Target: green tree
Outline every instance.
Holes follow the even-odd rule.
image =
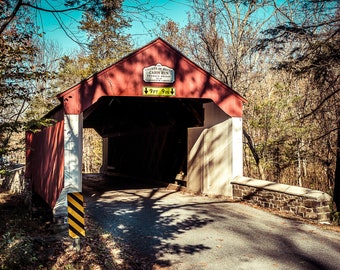
[[[0,35],[0,128],[0,156],[4,156],[8,154],[10,140],[13,134],[22,130],[24,124],[22,116],[27,109],[34,94],[36,82],[44,79],[48,76],[43,64],[37,63],[36,58],[38,51],[34,41],[35,29],[33,22],[30,19],[29,10],[22,9],[16,12],[16,18],[14,22],[3,30]],[[6,13],[8,6],[1,6],[0,23],[6,19]],[[11,1],[6,1],[6,3],[11,3]]]
[[[299,119],[300,112],[303,101],[303,96],[299,90],[304,84],[303,80],[298,82],[288,73],[284,71],[266,71],[264,77],[259,81],[254,81],[248,93],[248,98],[249,104],[245,106],[244,129],[248,131],[244,135],[250,137],[246,140],[247,144],[251,137],[251,147],[245,150],[245,171],[251,176],[283,183],[303,186],[310,185],[306,180],[308,177],[306,173],[306,161],[312,159],[309,155],[306,147],[311,140],[311,136],[315,131],[314,125],[303,125]],[[257,155],[256,166],[252,166],[252,157],[248,154],[252,147],[256,148],[253,150]],[[255,172],[253,167],[258,168]]]
[[[19,0],[2,0],[0,3],[0,154],[1,160],[5,157],[18,149],[22,142],[11,142],[12,137],[20,132],[26,127],[30,125],[25,115],[30,109],[31,103],[37,92],[44,92],[42,88],[36,89],[43,84],[50,78],[50,74],[47,70],[45,64],[38,59],[40,52],[40,47],[36,44],[40,34],[33,20],[34,17],[32,13],[33,9],[39,9],[36,1],[26,2]],[[5,168],[2,163],[0,170],[4,170]],[[17,140],[17,135],[14,140]]]
[[[89,64],[94,67],[93,73],[105,67],[130,52],[132,48],[131,43],[130,36],[124,32],[130,26],[129,21],[123,17],[122,2],[121,0],[103,0],[101,7],[95,12],[86,11],[83,15],[83,18],[80,22],[80,29],[84,31],[88,37]]]
[[[114,63],[128,53],[132,51],[132,43],[129,35],[125,33],[126,29],[130,27],[129,20],[127,20],[123,17],[122,2],[121,0],[113,1],[105,0],[100,7],[98,7],[94,13],[93,10],[85,11],[80,22],[80,29],[87,35],[88,39],[86,46],[73,57],[69,56],[64,56],[61,61],[58,77],[59,81],[64,85],[70,86]]]
[[[340,210],[340,195],[339,148],[339,117],[340,99],[339,90],[339,50],[340,46],[339,33],[339,3],[335,1],[288,1],[287,5],[280,7],[276,6],[277,14],[277,25],[265,31],[266,38],[261,40],[258,48],[265,49],[269,48],[284,56],[281,60],[275,62],[275,68],[289,72],[297,80],[305,80],[302,91],[304,100],[299,108],[300,112],[297,117],[303,125],[311,125],[315,127],[310,143],[309,151],[314,157],[314,162],[327,174],[322,178],[327,180],[330,188],[334,189],[334,201]]]

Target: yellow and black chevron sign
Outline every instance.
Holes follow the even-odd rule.
[[[67,197],[68,201],[68,216],[69,232],[69,236],[73,238],[77,238],[81,236],[85,236],[84,212],[83,201],[83,197],[82,193],[77,192],[79,193],[68,193]]]

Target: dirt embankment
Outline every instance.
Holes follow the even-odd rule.
[[[72,238],[68,237],[65,228],[61,228],[53,224],[51,214],[41,201],[35,200],[31,212],[20,196],[11,194],[0,189],[0,269],[49,269],[119,269],[158,269],[157,266],[152,266],[149,262],[145,261],[129,250],[125,247],[115,241],[110,234],[105,232],[92,221],[90,217],[86,217],[86,237],[80,239],[80,252],[74,248],[74,242]]]

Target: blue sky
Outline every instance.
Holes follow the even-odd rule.
[[[79,48],[79,46],[69,38],[61,28],[58,22],[58,20],[63,22],[65,29],[69,29],[69,35],[74,35],[74,38],[81,40],[86,40],[86,36],[77,29],[77,22],[81,19],[81,14],[78,12],[69,12],[66,14],[58,14],[56,19],[51,13],[41,12],[41,11],[36,14],[36,18],[42,31],[46,33],[45,36],[46,40],[52,40],[58,42],[66,54],[74,49]],[[189,10],[190,0],[139,0],[139,2],[143,4],[142,7],[148,8],[152,8],[152,13],[156,15],[158,21],[163,22],[163,23],[170,19],[171,19],[183,26],[185,25],[187,17],[187,11]],[[145,16],[142,8],[134,9],[128,14],[134,18],[131,29],[129,31],[137,48],[156,38],[152,31],[157,27],[156,21],[149,16]],[[49,0],[50,6],[46,3],[42,5],[47,8],[58,8],[59,0]],[[134,0],[126,0],[124,3],[125,6],[136,5]]]

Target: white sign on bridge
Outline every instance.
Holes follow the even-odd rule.
[[[150,66],[143,69],[143,80],[146,82],[152,82],[169,83],[173,83],[175,80],[175,74],[174,70],[168,67],[159,64],[151,66]]]

